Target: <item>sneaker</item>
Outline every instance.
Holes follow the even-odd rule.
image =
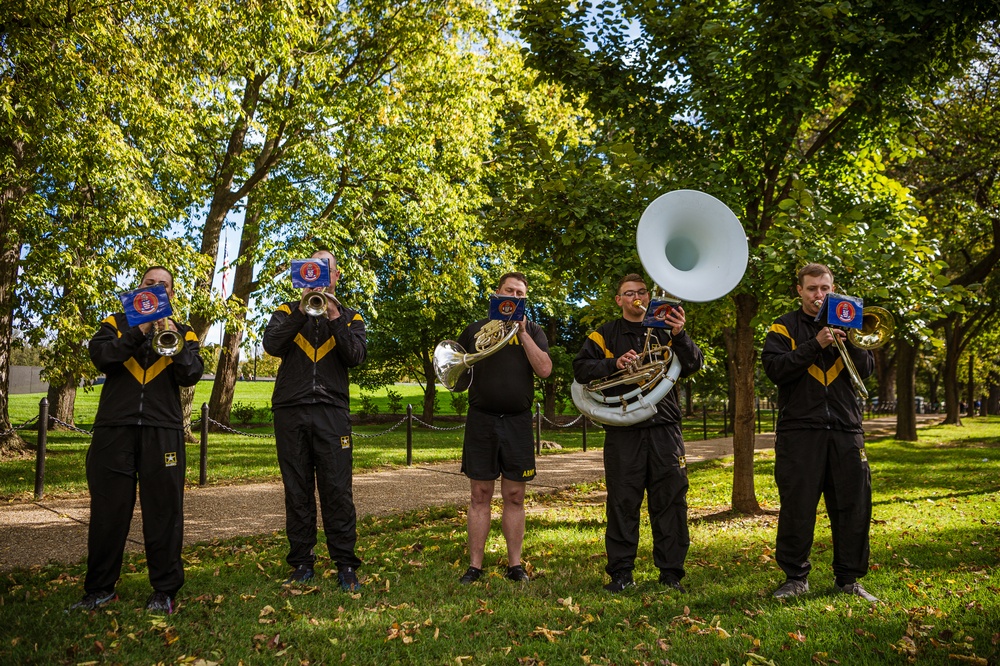
[[[477,581],[484,575],[484,570],[470,566],[459,580],[460,584],[468,585]]]
[[[158,613],[169,615],[174,612],[174,602],[171,596],[164,592],[158,591],[154,591],[147,600],[146,607],[147,612]]]
[[[804,580],[787,579],[784,584],[775,591],[772,596],[778,599],[791,598],[799,596],[809,591],[808,581]]]
[[[879,599],[865,590],[860,583],[855,582],[842,586],[838,586],[838,590],[842,593],[848,594],[860,597],[869,602],[878,602]]]
[[[338,580],[342,590],[354,592],[361,588],[361,584],[357,576],[354,568],[350,567],[344,567],[338,570]]]
[[[505,576],[509,580],[522,583],[529,582],[529,577],[522,565],[518,565],[514,566],[508,566]]]
[[[114,590],[109,591],[102,591],[87,593],[78,601],[72,604],[66,611],[80,610],[92,611],[106,604],[117,600],[118,596]]]
[[[287,586],[296,584],[305,583],[314,577],[314,571],[312,567],[307,565],[299,565],[291,574],[287,580],[282,583],[283,586]]]
[[[659,582],[660,584],[673,589],[681,593],[686,593],[687,591],[678,578],[673,574],[662,570],[659,577]]]
[[[635,585],[631,570],[620,570],[611,573],[611,582],[603,586],[605,590],[611,593],[619,593],[627,588]]]

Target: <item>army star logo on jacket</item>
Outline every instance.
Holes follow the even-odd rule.
[[[342,449],[347,449],[351,447],[351,435],[343,436],[340,438]]]
[[[165,467],[170,467],[177,466],[177,456],[176,452],[167,452],[164,456],[164,463]]]

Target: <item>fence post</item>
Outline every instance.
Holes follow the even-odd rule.
[[[39,500],[42,498],[44,490],[45,463],[47,440],[48,414],[48,402],[47,398],[41,398],[39,405],[38,429],[37,442],[34,499]]]
[[[536,402],[535,404],[536,420],[536,428],[535,426],[536,434],[536,455],[540,455],[541,447],[541,408],[540,403]]]
[[[412,465],[412,431],[413,411],[412,404],[407,404],[407,415],[406,438],[406,461],[407,466]]]
[[[759,396],[756,400],[756,407],[757,429],[757,434],[761,434],[761,409]]]
[[[207,485],[207,462],[208,444],[209,422],[209,404],[203,403],[201,409],[201,413],[200,456],[200,462],[199,485],[203,486]]]
[[[776,412],[775,407],[772,403],[771,409],[772,421],[772,432],[776,432]]]
[[[585,415],[581,414],[582,422],[582,449],[585,453],[587,450],[587,423],[588,419]]]
[[[723,437],[728,436],[728,401],[724,399],[723,404]]]
[[[707,408],[704,402],[702,406],[703,424],[703,439],[707,441]]]

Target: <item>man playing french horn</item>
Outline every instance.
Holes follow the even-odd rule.
[[[470,584],[482,577],[485,546],[490,529],[492,500],[496,479],[500,477],[503,503],[502,528],[507,550],[507,568],[505,577],[517,583],[530,580],[520,560],[525,528],[524,498],[526,485],[535,475],[535,466],[531,408],[534,401],[534,376],[548,378],[552,369],[546,337],[541,327],[525,318],[517,323],[518,331],[511,341],[498,351],[477,362],[474,367],[475,378],[469,389],[469,411],[466,424],[462,460],[462,471],[470,480],[470,504],[468,512],[468,541],[470,565],[460,579],[461,584]],[[524,298],[528,289],[527,279],[521,272],[511,272],[500,277],[496,295]],[[463,349],[474,349],[476,335],[490,320],[480,320],[468,326],[457,340]]]
[[[828,266],[812,262],[798,271],[796,288],[803,306],[774,321],[766,336],[761,357],[766,375],[778,386],[778,418],[776,428],[774,475],[781,499],[776,544],[776,561],[787,578],[773,594],[775,598],[792,598],[808,592],[809,561],[820,495],[824,496],[831,525],[836,590],[877,602],[857,581],[867,573],[869,556],[869,530],[872,510],[871,475],[865,451],[861,407],[834,337],[847,338],[843,330],[815,321],[825,297],[834,290],[834,278]],[[861,380],[870,375],[874,368],[873,354],[869,351],[849,344],[845,348]]]
[[[648,507],[653,537],[653,562],[659,569],[659,583],[679,592],[685,591],[680,581],[685,575],[684,564],[690,541],[688,532],[686,495],[688,487],[684,445],[681,428],[681,410],[676,391],[670,391],[656,404],[656,414],[637,423],[605,426],[604,461],[607,487],[606,570],[612,581],[603,587],[613,594],[634,585],[633,574],[639,539],[640,513],[644,495],[648,493]],[[701,369],[704,355],[684,329],[686,321],[683,307],[673,307],[663,320],[668,328],[645,328],[642,324],[650,298],[644,279],[638,274],[628,274],[619,281],[615,301],[622,311],[622,317],[604,324],[589,335],[573,363],[575,380],[582,384],[643,364],[648,331],[651,335],[650,344],[669,348],[681,364],[680,377],[686,377]],[[635,387],[623,385],[605,392],[611,394],[622,394]]]

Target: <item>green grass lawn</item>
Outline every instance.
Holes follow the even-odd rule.
[[[783,577],[773,559],[777,495],[773,482],[773,456],[757,454],[756,492],[766,512],[752,516],[735,516],[726,509],[731,491],[731,460],[690,465],[691,547],[685,596],[657,584],[648,523],[643,521],[635,587],[616,597],[604,592],[603,489],[599,484],[530,498],[524,554],[533,581],[523,587],[500,578],[504,556],[497,509],[487,552],[488,579],[466,588],[456,582],[466,565],[464,511],[450,507],[360,521],[358,540],[365,586],[359,595],[340,592],[327,560],[320,557],[316,585],[290,590],[279,586],[288,571],[282,533],[205,544],[185,549],[187,582],[179,597],[179,612],[169,617],[148,616],[142,609],[149,590],[143,556],[127,555],[119,590],[121,600],[94,614],[63,612],[81,593],[84,566],[49,566],[0,575],[0,663],[449,664],[805,664],[1000,664],[1000,417],[969,420],[966,426],[922,428],[917,444],[884,439],[868,442],[875,497],[870,575],[863,582],[883,603],[832,594],[830,527],[822,509],[816,532],[810,594],[785,603],[769,597]]]

